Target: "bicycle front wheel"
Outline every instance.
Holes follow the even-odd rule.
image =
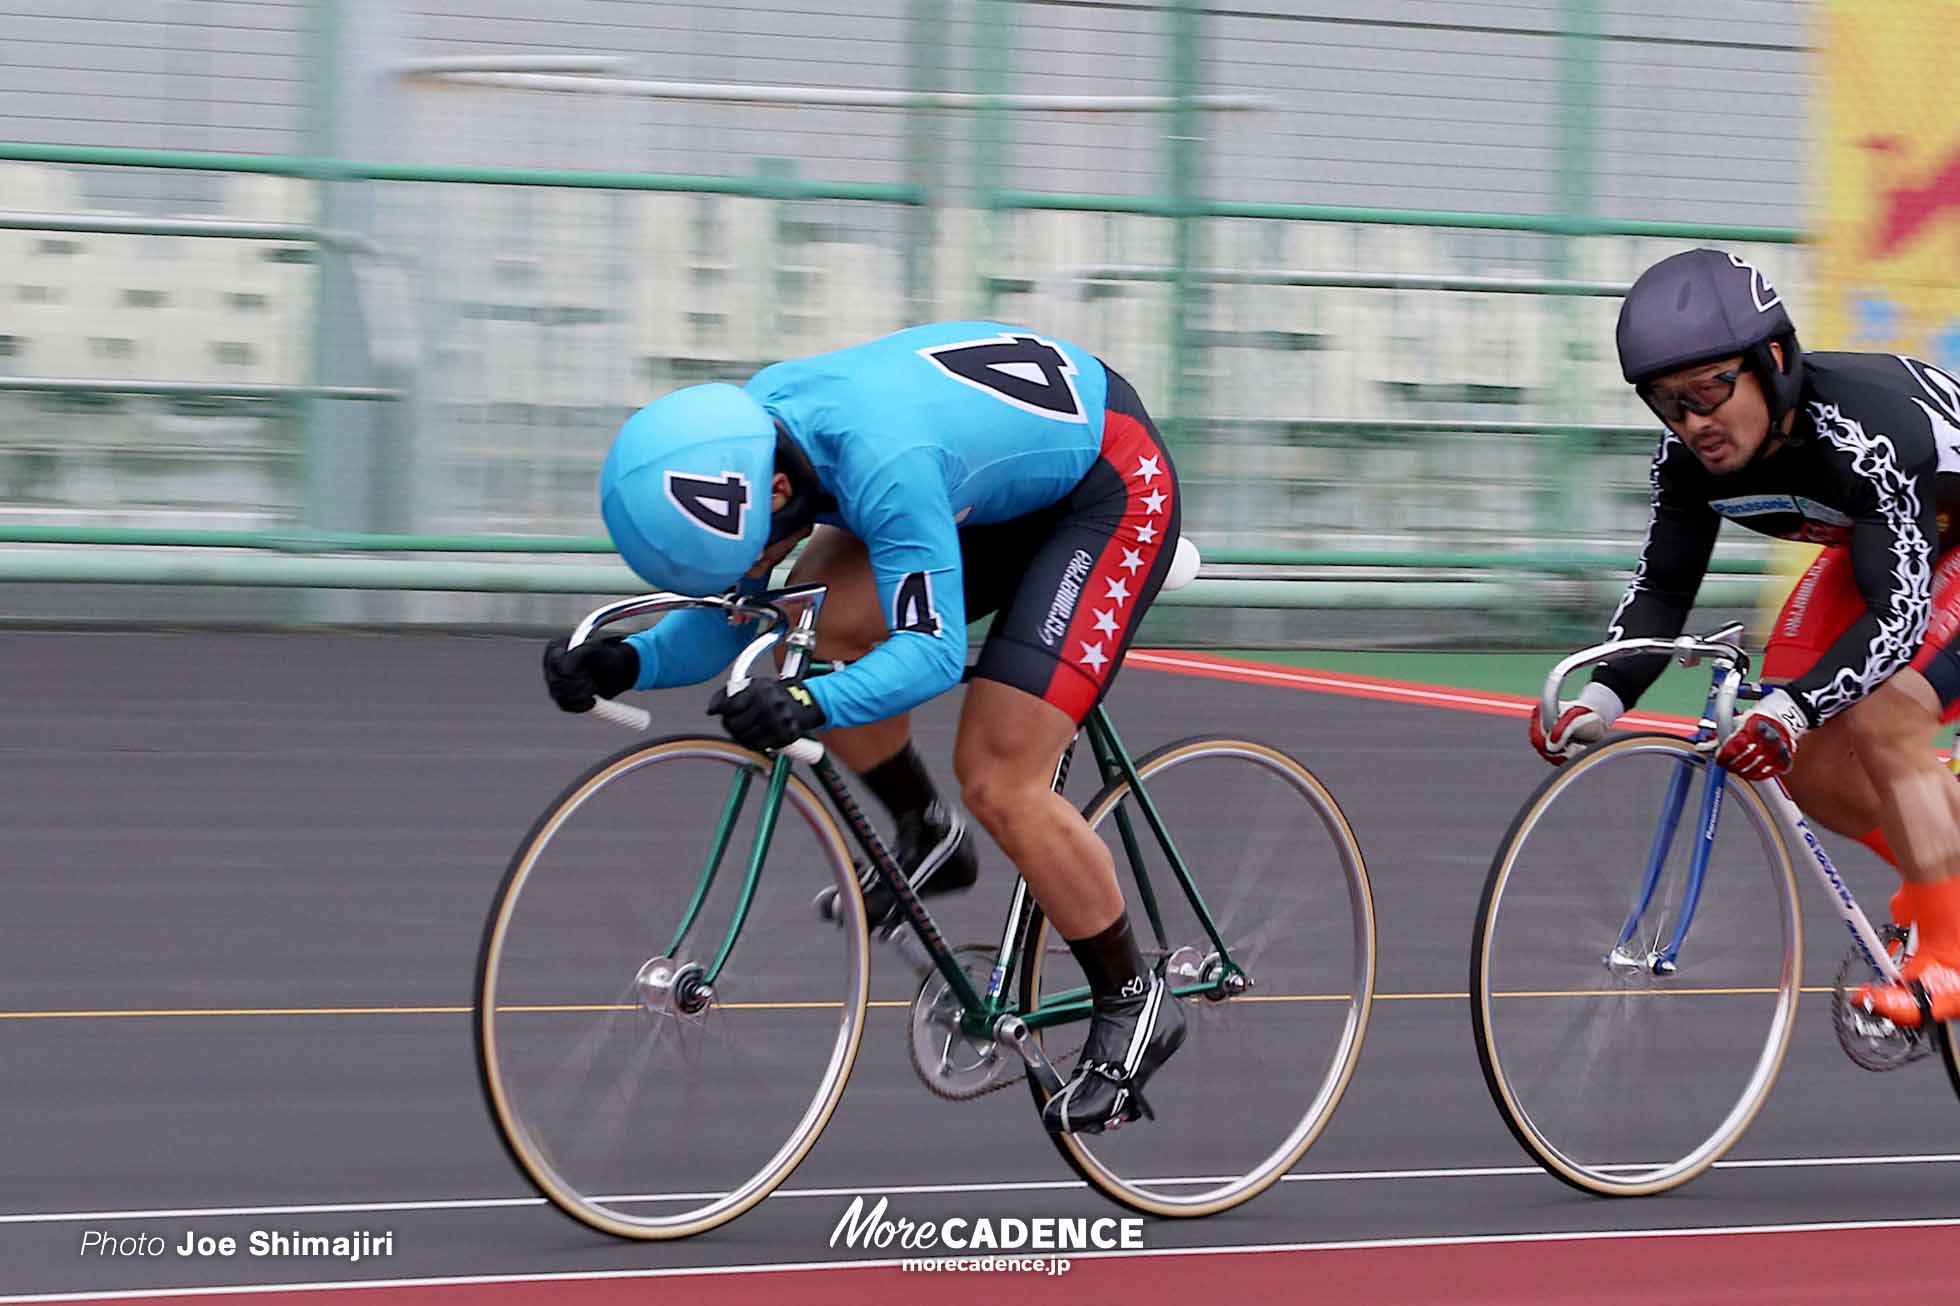
[[[521,842],[490,914],[479,957],[475,1027],[479,1073],[494,1122],[517,1165],[558,1208],[591,1227],[629,1239],[673,1239],[712,1229],[750,1209],[785,1179],[815,1143],[839,1099],[859,1049],[868,993],[867,929],[851,859],[834,820],[812,790],[794,774],[787,778],[758,892],[746,874],[760,823],[768,814],[769,760],[722,739],[669,738],[632,746],[589,771],[556,800]],[[817,922],[808,906],[814,891],[836,888],[844,927]]]
[[[1087,821],[1111,848],[1145,960],[1164,972],[1182,1001],[1188,1032],[1183,1048],[1150,1079],[1145,1093],[1156,1117],[1103,1135],[1060,1135],[1053,1139],[1067,1163],[1090,1184],[1127,1207],[1163,1217],[1198,1217],[1229,1210],[1271,1187],[1302,1157],[1332,1117],[1360,1055],[1374,990],[1376,942],[1372,895],[1360,846],[1333,796],[1302,764],[1276,749],[1243,740],[1198,738],[1160,748],[1136,762],[1143,789],[1192,879],[1186,889],[1135,790],[1122,778],[1105,787],[1084,810]],[[1067,1076],[1086,1033],[1086,981],[1065,945],[1037,912],[1027,936],[1020,998],[1048,1058]]]
[[[1632,735],[1604,744],[1550,776],[1517,816],[1493,859],[1476,922],[1470,979],[1475,1036],[1487,1086],[1512,1134],[1549,1173],[1599,1196],[1640,1196],[1670,1190],[1702,1173],[1739,1140],[1772,1090],[1794,1026],[1802,966],[1800,917],[1790,854],[1767,804],[1752,786],[1728,777],[1720,795],[1744,817],[1717,823],[1720,807],[1703,805],[1712,771],[1691,743],[1674,735]],[[1691,867],[1695,848],[1708,828],[1715,836],[1696,898]],[[1670,968],[1667,961],[1684,914],[1690,925]]]

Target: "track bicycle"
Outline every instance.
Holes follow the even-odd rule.
[[[1874,927],[1780,780],[1742,783],[1712,759],[1734,727],[1735,703],[1761,698],[1735,623],[1703,638],[1615,640],[1561,660],[1547,677],[1538,709],[1549,732],[1565,678],[1593,664],[1631,655],[1667,653],[1689,667],[1708,660],[1712,685],[1694,736],[1644,732],[1612,736],[1545,778],[1511,824],[1492,862],[1476,919],[1470,977],[1475,1043],[1491,1098],[1516,1139],[1549,1173],[1576,1188],[1608,1197],[1668,1192],[1703,1173],[1737,1143],[1769,1096],[1790,1044],[1802,983],[1804,941],[1795,867],[1810,869],[1852,937],[1830,991],[1832,1022],[1843,1050],[1862,1068],[1884,1072],[1936,1054],[1960,1092],[1959,1030],[1930,1022],[1908,1030],[1853,1005],[1851,991],[1871,980],[1894,981],[1911,941],[1889,923]],[[1702,788],[1691,817],[1688,802],[1698,780]]]
[[[488,918],[479,955],[473,1023],[480,1080],[496,1127],[514,1162],[557,1208],[599,1231],[641,1240],[702,1234],[754,1208],[806,1159],[835,1113],[873,1013],[894,1012],[913,1072],[938,1097],[966,1101],[1025,1080],[1038,1113],[1081,1044],[1091,1006],[1084,977],[1017,875],[994,940],[952,947],[916,896],[820,741],[806,739],[768,756],[716,735],[639,740],[591,768],[555,798],[517,848]],[[1052,1136],[1066,1163],[1091,1186],[1126,1207],[1164,1217],[1202,1217],[1240,1205],[1278,1181],[1322,1133],[1350,1079],[1368,1026],[1376,968],[1375,910],[1361,850],[1333,795],[1300,763],[1267,745],[1215,736],[1185,739],[1132,758],[1101,706],[1083,724],[1102,787],[1081,811],[1130,877],[1129,901],[1148,917],[1145,956],[1185,1004],[1190,1033],[1182,1050],[1149,1083],[1155,1118],[1097,1136]],[[756,597],[641,596],[597,609],[577,625],[574,647],[613,622],[694,606],[761,629],[730,669],[730,693],[785,641],[784,675],[825,671],[812,657],[823,586],[799,586]],[[871,942],[851,843],[893,890],[927,967],[911,1002],[870,1002]],[[858,1154],[887,1155],[902,1140],[853,1120]],[[596,713],[645,732],[646,711],[600,699]],[[1077,744],[1070,743],[1054,778],[1060,791]],[[813,890],[835,925],[810,910]]]

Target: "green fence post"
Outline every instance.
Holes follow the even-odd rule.
[[[1577,244],[1595,216],[1596,92],[1600,0],[1562,0],[1557,138],[1557,210],[1565,229],[1557,238],[1553,275],[1562,278],[1574,278],[1581,263]],[[1573,298],[1562,298],[1557,311],[1561,338],[1556,381],[1558,418],[1569,427],[1556,443],[1558,464],[1546,479],[1548,501],[1541,506],[1540,525],[1559,537],[1570,537],[1579,525],[1572,515],[1587,481],[1585,464],[1594,452],[1590,439],[1578,429],[1590,416],[1584,386],[1596,345],[1583,337],[1581,305]]]
[[[1000,270],[998,263],[1002,242],[999,231],[1012,131],[1009,109],[998,101],[1010,92],[1014,51],[1014,24],[1017,18],[1014,0],[975,0],[974,17],[979,29],[976,93],[990,98],[976,113],[973,158],[974,199],[980,224],[976,278],[977,315],[985,319],[994,316]]]
[[[1174,100],[1166,149],[1167,184],[1173,223],[1173,278],[1169,348],[1173,383],[1166,431],[1174,460],[1184,461],[1203,404],[1202,373],[1195,355],[1201,347],[1193,320],[1200,310],[1205,291],[1198,283],[1201,227],[1200,182],[1201,112],[1196,103],[1202,76],[1202,0],[1174,0],[1167,14],[1168,61],[1167,68],[1168,94]],[[1190,466],[1187,476],[1199,470]]]
[[[905,256],[905,280],[911,325],[936,319],[935,246],[940,172],[939,159],[942,121],[940,111],[918,103],[908,113],[908,182],[919,193],[919,202],[908,211]],[[946,14],[944,0],[912,0],[909,17],[909,89],[922,96],[944,90]]]
[[[304,63],[308,73],[305,89],[304,151],[308,161],[318,164],[336,154],[340,30],[338,0],[312,0]],[[327,400],[314,393],[300,398],[302,454],[299,503],[301,527],[323,529],[326,509],[323,463]],[[326,249],[313,247],[313,297],[306,383],[317,386],[326,383],[329,325],[328,265]],[[322,166],[312,171],[309,189],[315,226],[327,227],[331,210],[328,172]]]

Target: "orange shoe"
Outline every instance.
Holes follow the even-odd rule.
[[[1915,986],[1923,990],[1929,1000],[1933,1019],[1937,1022],[1960,1020],[1960,965],[1943,957],[1921,951],[1902,968],[1903,983],[1865,985],[1853,997],[1854,1003],[1905,1028],[1917,1028],[1922,1022],[1922,1009]]]

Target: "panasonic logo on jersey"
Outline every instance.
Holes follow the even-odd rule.
[[[1069,561],[1040,632],[1043,643],[1051,647],[1066,635],[1071,615],[1080,595],[1082,583],[1086,580],[1094,564],[1094,558],[1084,550],[1078,549]]]
[[[1763,496],[1748,496],[1714,500],[1709,505],[1720,515],[1733,518],[1766,515],[1779,512],[1792,513],[1801,512],[1794,496],[1767,495]]]

